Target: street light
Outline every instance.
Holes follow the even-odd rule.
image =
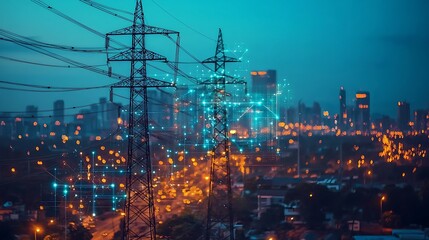
[[[384,202],[386,198],[383,194],[380,199],[380,218],[382,218],[383,210],[383,200]]]
[[[39,233],[41,231],[39,227],[36,227],[34,233],[34,239],[37,240],[37,233]]]

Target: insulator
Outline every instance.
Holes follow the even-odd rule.
[[[108,77],[111,77],[112,75],[112,68],[110,65],[108,68]]]
[[[109,47],[110,38],[107,36],[106,35],[105,42],[105,48],[108,49]]]

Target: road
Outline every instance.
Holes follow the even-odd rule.
[[[95,227],[96,226],[92,232],[93,236],[93,240],[109,240],[113,239],[114,235],[115,232],[119,231],[120,227],[120,219],[123,217],[116,213],[114,214],[110,213],[110,214],[102,216],[103,217],[98,217],[95,223]]]

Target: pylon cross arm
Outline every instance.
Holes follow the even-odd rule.
[[[136,61],[153,60],[166,61],[166,57],[152,51],[146,49],[140,50],[131,49],[124,51],[113,56],[108,59],[110,61]]]
[[[154,34],[158,34],[167,35],[174,34],[178,34],[179,32],[162,28],[146,25],[134,25],[136,26],[131,26],[116,30],[106,34],[107,36],[112,35],[135,35]]]
[[[149,77],[145,77],[147,78],[135,78],[132,87],[136,88],[143,87],[175,87],[174,83],[164,81]],[[131,82],[130,78],[128,78],[114,84],[112,87],[118,88],[122,87],[127,88],[131,87]]]

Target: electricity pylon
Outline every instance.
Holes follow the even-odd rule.
[[[132,44],[131,48],[109,58],[108,61],[127,61],[131,63],[130,77],[120,82],[113,87],[118,87],[129,88],[130,99],[129,106],[128,147],[126,190],[127,193],[125,207],[125,213],[123,229],[123,239],[129,240],[134,239],[145,239],[156,240],[156,227],[154,202],[153,193],[152,169],[149,138],[148,101],[148,97],[147,92],[148,88],[173,87],[173,83],[161,81],[147,76],[147,61],[166,61],[166,57],[146,49],[145,41],[146,35],[163,35],[178,34],[178,32],[151,26],[145,25],[143,10],[141,0],[136,0],[133,25],[116,31],[111,32],[106,35],[106,43],[109,43],[109,36],[120,35],[127,35],[132,37]]]
[[[230,145],[228,131],[226,97],[227,97],[226,88],[226,84],[241,84],[246,83],[240,80],[234,79],[227,80],[225,72],[225,63],[230,62],[239,62],[239,60],[234,58],[225,56],[224,46],[221,28],[219,30],[215,56],[204,60],[203,63],[215,63],[215,76],[208,80],[199,83],[205,85],[211,90],[213,101],[213,110],[211,118],[212,143],[213,147],[211,151],[211,160],[209,193],[206,226],[205,239],[210,240],[214,239],[218,240],[222,239],[229,240],[234,240],[233,227],[232,196],[231,180],[230,157]]]

